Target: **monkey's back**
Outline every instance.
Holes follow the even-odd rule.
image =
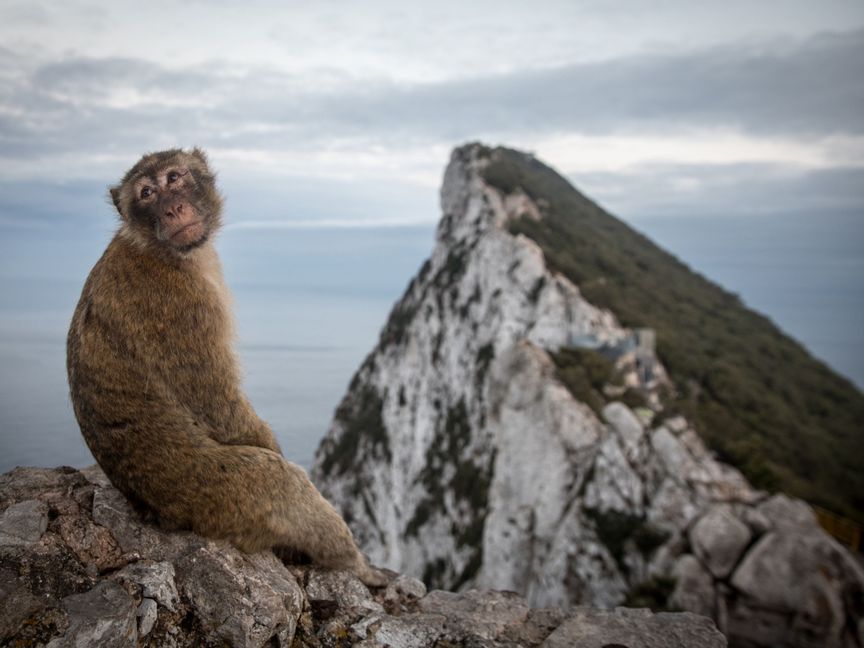
[[[212,394],[224,392],[224,383],[238,382],[238,371],[231,347],[231,320],[217,283],[200,272],[200,268],[155,258],[117,235],[91,271],[74,314],[67,339],[67,367],[71,398],[80,429],[94,457],[113,483],[130,498],[158,509],[161,502],[179,498],[169,490],[196,478],[189,466],[201,458],[202,450],[214,446],[210,427],[222,416]]]

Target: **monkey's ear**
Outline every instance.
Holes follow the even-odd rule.
[[[192,150],[192,155],[196,158],[206,166],[209,164],[205,153],[202,149],[198,147],[194,147]]]
[[[110,196],[115,207],[118,213],[122,216],[122,213],[120,201],[120,191],[119,187],[111,187],[109,190]]]

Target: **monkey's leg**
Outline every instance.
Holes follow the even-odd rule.
[[[186,470],[170,470],[167,482],[175,482],[174,492],[181,492],[186,495],[173,501],[160,514],[178,518],[179,523],[187,522],[192,529],[206,536],[227,538],[246,551],[255,551],[276,546],[286,546],[306,554],[317,564],[327,568],[352,570],[366,583],[373,586],[384,584],[385,579],[382,574],[370,568],[357,548],[349,529],[340,515],[312,484],[303,469],[288,462],[277,453],[259,447],[222,445],[208,439],[204,442],[183,449],[184,461],[174,461],[175,466],[186,465]]]

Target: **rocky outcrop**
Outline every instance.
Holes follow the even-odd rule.
[[[506,191],[485,181],[484,170],[497,153],[478,144],[454,151],[441,192],[442,216],[433,253],[395,306],[378,345],[358,371],[317,454],[312,479],[342,511],[372,561],[422,578],[432,586],[461,590],[480,587],[517,591],[535,606],[593,605],[610,608],[626,602],[678,607],[711,616],[730,637],[746,645],[809,646],[814,636],[826,647],[864,644],[861,627],[864,574],[851,556],[816,526],[805,504],[754,490],[738,471],[715,460],[685,417],[665,417],[660,398],[670,379],[653,350],[653,331],[623,328],[612,313],[589,304],[576,285],[554,269],[535,242],[509,229],[515,219],[544,219],[544,202],[513,185]]]
[[[98,470],[18,468],[0,477],[0,646],[168,647],[233,646],[347,646],[407,648],[433,646],[579,646],[597,648],[623,642],[633,647],[669,646],[719,648],[727,643],[708,619],[689,614],[652,614],[648,611],[577,609],[532,609],[523,598],[511,592],[469,590],[461,593],[429,592],[420,580],[392,573],[389,585],[372,592],[351,574],[282,564],[271,551],[247,556],[224,542],[209,541],[190,533],[166,533],[141,518]]]

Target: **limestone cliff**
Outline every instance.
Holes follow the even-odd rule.
[[[552,269],[535,241],[510,231],[513,221],[545,219],[546,203],[514,186],[504,189],[485,180],[483,171],[501,152],[470,144],[453,152],[441,192],[442,215],[434,250],[391,313],[378,344],[357,373],[316,456],[313,479],[343,513],[373,562],[420,577],[431,586],[463,590],[484,587],[517,591],[537,606],[642,604],[669,605],[712,616],[728,636],[751,645],[842,645],[860,645],[864,574],[850,554],[820,530],[809,508],[800,501],[756,491],[738,471],[713,459],[687,419],[663,413],[663,393],[673,384],[653,348],[654,331],[623,328],[614,314],[587,301],[579,287]]]

